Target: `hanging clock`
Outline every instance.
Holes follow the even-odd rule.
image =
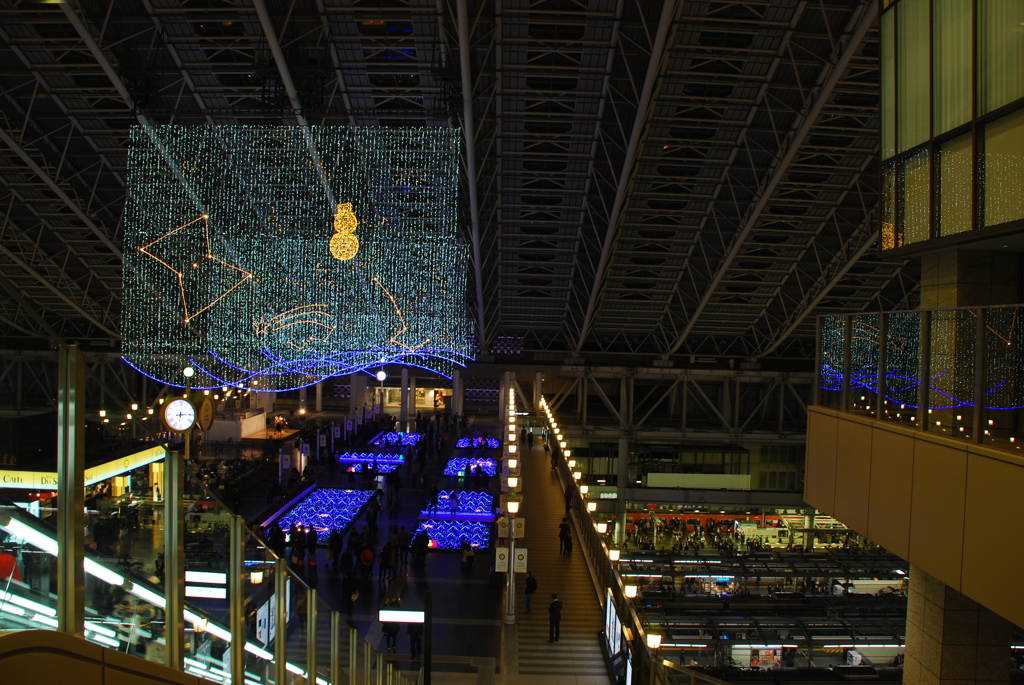
[[[193,404],[187,400],[182,398],[177,398],[165,404],[161,415],[164,423],[171,431],[178,432],[185,432],[192,428],[196,420],[196,410]]]

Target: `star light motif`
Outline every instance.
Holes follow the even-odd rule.
[[[213,254],[209,236],[209,216],[204,214],[198,218],[175,228],[150,243],[139,248],[140,252],[153,259],[174,273],[178,282],[183,307],[185,324],[212,307],[231,292],[253,277],[252,273],[232,264]],[[202,225],[201,235],[197,229]],[[222,289],[216,288],[218,281]]]

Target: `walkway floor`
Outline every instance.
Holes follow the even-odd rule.
[[[563,492],[555,472],[550,469],[549,453],[541,446],[522,453],[523,501],[520,515],[526,518],[525,539],[519,542],[528,550],[528,565],[539,584],[530,615],[526,615],[523,597],[525,577],[517,577],[517,623],[515,627],[515,658],[512,664],[506,659],[507,677],[498,681],[512,685],[523,682],[532,685],[607,685],[610,681],[599,642],[603,619],[601,606],[585,559],[577,544],[572,555],[564,556],[559,551],[558,526],[565,512]],[[548,607],[554,592],[563,603],[560,641],[553,644],[547,642],[549,636]]]

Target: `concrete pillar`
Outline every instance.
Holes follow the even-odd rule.
[[[323,382],[318,382],[315,387],[315,411],[319,413],[323,411]]]
[[[460,414],[464,413],[464,394],[462,382],[462,375],[460,369],[455,369],[452,376],[452,405],[454,414]]]
[[[417,379],[415,376],[410,376],[408,381],[409,393],[409,409],[410,417],[415,418],[417,403],[416,399]]]
[[[358,372],[350,375],[350,401],[349,416],[357,421],[361,417],[361,413],[366,400],[367,382],[367,375],[361,372]]]
[[[401,371],[401,400],[399,421],[404,425],[409,419],[410,392],[409,385],[409,372],[407,367],[403,367]]]
[[[533,392],[533,405],[535,408],[539,408],[542,394],[542,380],[543,376],[541,371],[535,372],[535,378]]]
[[[903,684],[908,685],[959,685],[964,682],[991,685],[1009,682],[1009,650],[1012,628],[1011,623],[916,567],[911,565]]]
[[[628,482],[629,466],[629,437],[619,437],[618,444],[617,477],[617,496],[615,509],[616,513],[615,528],[614,534],[616,543],[621,546],[625,540],[626,503],[625,490],[631,486]]]
[[[816,511],[814,508],[805,509],[803,526],[806,531],[803,536],[803,546],[804,550],[809,551],[813,550],[814,538],[814,533],[810,530],[814,528],[814,526]]]

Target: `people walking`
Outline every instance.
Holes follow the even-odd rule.
[[[560,625],[562,614],[563,602],[558,599],[558,594],[551,594],[552,600],[548,607],[549,617],[549,636],[548,643],[558,642],[560,637]]]
[[[396,653],[397,645],[397,638],[401,628],[401,624],[396,622],[385,622],[382,627],[382,632],[385,638],[386,644],[386,653]]]
[[[537,590],[538,584],[536,578],[528,570],[526,574],[524,599],[527,615],[531,614],[532,601],[533,597]]]
[[[410,643],[411,660],[417,660],[422,652],[422,644],[424,629],[422,623],[410,623],[407,627],[407,631]]]
[[[559,540],[560,554],[565,554],[566,542],[570,535],[570,529],[567,522],[567,518],[563,517],[561,522],[559,525]]]

